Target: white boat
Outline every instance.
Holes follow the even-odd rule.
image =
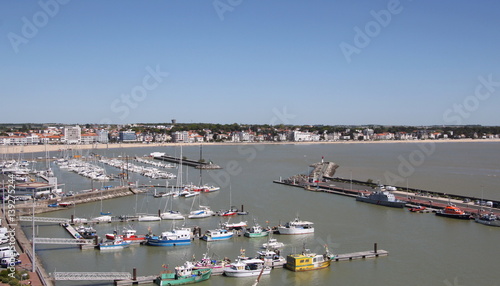
[[[222,223],[222,227],[229,230],[235,229],[239,229],[244,228],[247,226],[247,221],[241,221],[237,223],[229,223],[229,221],[227,222]]]
[[[112,220],[112,216],[108,215],[101,215],[103,216],[96,217],[92,220],[94,221],[101,222],[110,222]]]
[[[183,196],[186,198],[187,198],[199,195],[201,193],[193,191],[189,191],[188,193]]]
[[[142,222],[159,221],[162,219],[162,218],[158,216],[145,214],[146,215],[141,215],[138,217],[138,221]]]
[[[260,259],[264,261],[264,266],[267,266],[273,268],[283,268],[286,263],[286,259],[282,256],[280,255],[279,251],[274,251],[269,249],[265,249],[267,250],[257,252],[258,254],[257,259]]]
[[[267,243],[262,244],[262,248],[269,249],[278,249],[284,247],[284,243],[276,241],[278,240],[274,238],[270,238]]]
[[[209,208],[211,207],[206,206],[202,206],[200,205],[198,210],[194,210],[189,213],[188,218],[193,219],[200,218],[204,218],[212,216],[216,213]]]
[[[293,221],[288,222],[284,225],[282,225],[278,226],[279,235],[280,234],[292,235],[299,234],[305,234],[314,233],[314,229],[313,225],[314,223],[308,221],[304,221],[300,220],[297,216]]]
[[[213,230],[207,230],[207,232],[203,235],[202,239],[208,242],[212,241],[223,240],[227,240],[233,237],[233,232],[226,229],[217,229]]]
[[[268,266],[264,266],[264,261],[259,259],[238,259],[235,263],[231,263],[229,268],[224,270],[224,275],[231,277],[249,277],[254,276],[265,275],[270,274],[272,268]]]
[[[166,220],[178,220],[185,219],[185,218],[180,212],[172,210],[171,210],[164,212],[160,214],[161,219]]]

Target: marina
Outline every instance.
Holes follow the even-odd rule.
[[[305,191],[303,186],[288,187],[281,183],[269,184],[278,172],[263,175],[265,168],[261,171],[252,169],[259,178],[268,178],[268,184],[260,183],[262,192],[252,188],[252,192],[247,194],[243,191],[248,181],[238,182],[234,181],[232,186],[233,200],[244,203],[250,214],[249,220],[255,219],[262,225],[269,220],[269,227],[287,224],[296,216],[314,223],[314,233],[293,236],[273,234],[273,238],[285,244],[281,251],[282,256],[297,252],[305,241],[315,252],[321,253],[321,246],[327,243],[338,261],[350,261],[354,263],[334,263],[336,258],[332,260],[331,270],[320,270],[315,276],[319,275],[322,279],[343,279],[343,272],[353,268],[369,271],[372,263],[370,257],[386,256],[384,250],[360,252],[372,241],[378,241],[391,255],[376,261],[381,265],[391,264],[395,257],[399,260],[402,255],[411,252],[398,241],[367,226],[364,230],[355,228],[357,224],[366,225],[365,220],[384,228],[385,232],[398,233],[395,227],[385,222],[388,214],[391,224],[397,224],[400,219],[391,215],[398,214],[405,223],[425,220],[427,226],[455,224],[447,220],[436,219],[428,215],[416,215],[404,209],[393,209],[354,201],[358,193],[370,188],[365,185],[347,182],[331,181],[319,187],[310,186],[310,190]],[[86,263],[84,271],[109,271],[113,270],[126,271],[137,267],[141,274],[137,277],[155,277],[160,273],[162,264],[168,264],[170,270],[176,265],[181,265],[193,255],[199,256],[207,252],[207,243],[195,238],[189,246],[171,247],[157,253],[152,250],[158,248],[137,245],[98,256],[99,251],[89,249],[84,252],[75,244],[75,250],[54,248],[51,244],[39,244],[37,248],[44,264],[49,260],[49,265],[59,264],[49,259],[53,255],[71,253],[85,260],[94,261],[96,265]],[[63,238],[70,235],[59,224],[72,218],[87,218],[100,236],[119,230],[131,223],[139,235],[147,234],[149,227],[154,234],[171,229],[173,221],[145,222],[113,220],[109,223],[96,222],[91,220],[99,212],[101,200],[97,199],[92,202],[75,204],[77,206],[61,207],[56,212],[50,211],[37,219],[38,238]],[[103,201],[105,209],[113,212],[112,217],[134,217],[134,204],[138,200],[138,207],[149,198],[150,209],[156,210],[163,208],[167,198],[152,199],[153,191],[145,191],[135,194],[108,199]],[[242,246],[249,251],[258,249],[269,239],[245,237],[243,231],[240,235],[224,241],[210,242],[210,252],[233,258]],[[229,191],[227,187],[216,193],[202,194],[195,199],[208,200],[209,205],[215,209],[226,209]],[[215,230],[221,219],[225,222],[227,218],[219,216],[210,216],[204,219],[186,220],[188,227],[199,226],[204,230]],[[299,277],[286,270],[273,270],[270,275],[265,275],[259,284],[278,283]],[[103,264],[112,263],[114,254],[126,257],[132,254],[139,259],[147,258],[149,267],[145,269],[130,261],[121,261],[119,267],[113,269]],[[343,214],[340,216],[322,217],[304,207],[298,207],[306,198],[324,213]],[[263,195],[270,200],[276,200],[295,207],[289,210],[271,211],[276,205],[261,202]],[[188,215],[194,198],[177,199],[179,210]],[[408,197],[415,196],[410,205],[417,205],[418,199],[424,200],[426,196],[421,196],[416,193],[409,193]],[[224,284],[218,279],[231,279],[220,277],[211,277],[211,283]],[[396,197],[406,199],[406,194],[399,194],[405,190],[393,191]],[[348,229],[349,235],[336,232],[331,226],[335,228]],[[434,196],[433,201],[434,209],[439,209],[440,201]],[[82,285],[77,282],[67,284],[62,280],[58,280],[57,285]],[[454,232],[468,227],[459,221]],[[471,220],[471,227],[489,228]],[[58,265],[58,271],[72,271],[63,265]],[[31,221],[27,220],[25,227],[29,236]],[[433,229],[433,234],[426,233],[425,237],[439,233],[439,229]],[[343,220],[344,214],[349,215],[349,225]],[[229,223],[238,223],[240,220],[233,217]],[[52,223],[42,223],[42,219],[48,221],[51,216]],[[409,231],[414,236],[419,237],[416,231]],[[335,278],[329,276],[331,271],[335,271]],[[54,266],[49,266],[49,272],[53,273]],[[376,217],[382,220],[375,222],[371,219]],[[297,169],[303,169],[302,164],[297,164]],[[94,192],[95,197],[99,197],[99,192]],[[442,204],[446,205],[448,201],[443,199]],[[334,197],[328,193],[334,193],[339,195]],[[150,283],[155,279],[149,279],[145,283]],[[336,171],[342,170],[342,164]],[[245,169],[249,166],[242,164]]]

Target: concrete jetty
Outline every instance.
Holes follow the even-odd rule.
[[[198,169],[205,169],[209,170],[216,169],[220,169],[222,168],[218,165],[214,164],[211,162],[202,162],[189,159],[186,159],[182,158],[182,164],[185,165],[197,168]],[[162,155],[160,156],[154,156],[153,158],[157,160],[159,160],[176,163],[179,164],[181,160],[181,158],[179,158],[167,155]]]
[[[340,178],[330,178],[331,173],[327,167],[327,162],[322,162],[311,165],[313,169],[309,175],[300,174],[284,179],[275,180],[274,183],[290,186],[302,188],[308,191],[321,192],[329,193],[351,197],[356,197],[360,195],[369,195],[378,185],[374,183]],[[485,211],[486,207],[475,203],[479,201],[491,201],[492,205],[491,212],[500,215],[500,201],[465,196],[452,194],[447,194],[411,188],[394,186],[396,190],[392,191],[396,198],[407,202],[407,207],[412,207],[417,205],[427,207],[433,210],[443,209],[451,203],[465,211],[475,215]]]

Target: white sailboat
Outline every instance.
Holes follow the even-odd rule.
[[[157,215],[145,214],[142,214],[138,215],[138,221],[141,222],[161,221],[161,217]],[[148,200],[147,202],[148,196],[146,196],[146,204],[148,204]],[[136,207],[137,209],[137,206]]]
[[[179,211],[173,210],[173,203],[174,195],[170,196],[165,205],[164,212],[160,214],[161,219],[166,220],[174,220],[185,219],[185,218]],[[178,186],[182,185],[182,145],[181,147],[179,165],[179,172],[177,178],[176,186],[178,187]],[[170,210],[166,210],[166,209],[170,200],[171,204]],[[173,188],[172,186],[172,190],[173,192]]]

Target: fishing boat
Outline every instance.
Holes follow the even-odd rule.
[[[173,246],[190,245],[191,243],[192,231],[188,228],[175,228],[170,231],[163,232],[158,236],[153,235],[151,236],[146,236],[146,244],[153,246]]]
[[[233,263],[230,264],[230,267],[224,270],[224,275],[230,277],[245,277],[258,276],[262,272],[263,275],[270,274],[272,268],[264,265],[264,261],[259,259],[255,259],[249,258],[251,259],[238,259]]]
[[[268,242],[263,244],[262,243],[262,248],[269,249],[278,249],[284,247],[284,243],[276,241],[278,240],[274,238],[269,238]]]
[[[233,237],[233,232],[226,229],[222,229],[218,228],[220,229],[211,230],[207,230],[207,232],[203,235],[202,239],[208,242],[213,241],[223,240],[227,240]]]
[[[181,285],[195,283],[205,281],[211,277],[212,269],[207,269],[193,270],[193,264],[189,262],[186,262],[185,265],[175,267],[175,273],[166,272],[162,272],[154,281],[155,284],[160,286],[175,285]]]
[[[136,234],[136,230],[127,228],[124,228],[121,234],[118,234],[115,230],[113,234],[106,234],[105,237],[109,240],[113,240],[118,237],[120,237],[125,241],[136,242],[140,242],[145,241],[146,237],[144,235],[138,236]]]
[[[311,253],[310,250],[305,248],[305,245],[303,252],[298,254],[292,254],[287,256],[286,261],[285,268],[296,272],[301,271],[305,271],[322,269],[328,267],[330,264],[332,259],[334,259],[334,255],[330,254],[327,247],[325,254],[321,254]]]
[[[406,202],[401,200],[396,199],[396,198],[393,193],[390,192],[379,187],[379,189],[371,193],[367,196],[363,194],[360,195],[356,197],[356,201],[358,201],[368,203],[385,206],[390,207],[399,208],[403,208],[406,204]]]
[[[500,227],[500,221],[498,217],[498,216],[491,212],[486,214],[481,215],[475,219],[475,222],[486,225]]]
[[[193,269],[207,269],[207,268],[212,270],[212,275],[223,275],[225,269],[229,267],[230,263],[231,263],[229,259],[225,258],[223,260],[219,260],[213,259],[206,253],[205,253],[202,259],[198,261],[195,261],[194,264]]]
[[[258,256],[255,258],[263,260],[264,262],[264,266],[267,266],[273,268],[283,268],[286,263],[286,259],[282,256],[280,254],[278,250],[274,251],[270,249],[267,249],[263,251],[258,251]]]
[[[269,229],[263,229],[259,224],[255,223],[254,224],[252,227],[246,229],[248,230],[244,233],[244,236],[251,238],[262,237],[268,236],[270,231]]]
[[[92,239],[96,237],[97,237],[96,230],[93,228],[89,226],[82,226],[84,225],[77,227],[76,230],[81,236],[82,238],[87,239]]]
[[[314,233],[314,229],[313,225],[314,223],[308,221],[304,221],[300,220],[297,216],[293,221],[288,222],[284,225],[280,225],[277,227],[279,232],[279,234],[294,235],[299,234],[305,234]]]
[[[99,250],[120,250],[126,247],[130,246],[131,242],[127,241],[125,241],[120,237],[116,237],[114,240],[101,243],[97,246]]]
[[[435,213],[435,215],[445,217],[458,219],[467,220],[471,219],[471,217],[470,213],[464,211],[452,204],[450,204],[443,209]]]

